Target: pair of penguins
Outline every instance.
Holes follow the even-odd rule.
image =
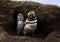
[[[30,11],[27,15],[27,18],[24,23],[24,19],[23,14],[19,13],[17,17],[18,18],[17,21],[17,34],[23,33],[23,35],[32,34],[34,33],[37,27],[37,19],[36,15],[34,11]]]

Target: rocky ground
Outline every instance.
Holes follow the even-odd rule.
[[[41,34],[33,36],[35,37],[26,36],[14,35],[10,35],[9,33],[4,30],[4,28],[0,26],[0,42],[60,42],[60,32],[59,34],[60,31],[56,32],[58,31],[53,31],[50,33],[45,37],[44,38],[45,34],[41,35]],[[38,37],[37,38],[37,36],[38,36]]]
[[[43,42],[43,40],[39,38],[26,36],[14,35],[9,35],[9,33],[8,33],[5,31],[4,31],[3,27],[0,26],[0,42]]]

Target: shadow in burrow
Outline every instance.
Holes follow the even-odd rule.
[[[35,37],[43,39],[45,39],[48,35],[50,33],[54,30],[52,29],[48,29],[49,27],[48,26],[49,22],[44,20],[45,21],[41,21],[38,19],[36,32],[35,33]]]
[[[17,30],[17,16],[20,12],[21,13],[18,9],[14,9],[13,15],[11,17],[13,18],[8,20],[11,20],[9,22],[7,21],[9,23],[2,25],[4,28],[4,29],[8,34],[13,35],[18,35],[17,32],[16,28]],[[26,17],[27,16],[23,17],[26,18]],[[12,19],[13,19],[13,20],[12,21]]]

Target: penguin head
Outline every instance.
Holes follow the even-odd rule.
[[[19,13],[17,17],[19,21],[20,20],[21,20],[25,19],[23,18],[23,14]]]
[[[33,20],[36,18],[35,12],[34,11],[30,11],[27,16],[28,19]]]

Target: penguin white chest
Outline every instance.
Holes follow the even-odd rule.
[[[18,28],[23,28],[23,24],[24,25],[23,21],[18,21],[18,25],[17,23]]]
[[[27,23],[24,28],[25,31],[28,32],[34,32],[36,30],[37,26],[37,22],[33,23]]]
[[[26,24],[25,28],[23,29],[30,30],[35,30],[36,28],[37,23],[33,23],[35,24]]]

